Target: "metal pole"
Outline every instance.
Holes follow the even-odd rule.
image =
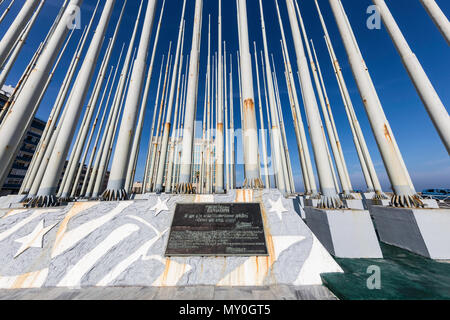
[[[0,66],[3,66],[6,61],[9,54],[14,45],[18,40],[22,32],[25,28],[40,0],[26,0],[22,8],[0,41]]]
[[[450,45],[450,22],[434,0],[420,0],[422,4],[446,40],[449,45]]]
[[[150,165],[149,178],[150,190],[154,189],[153,187],[155,179],[155,169],[157,164],[155,164],[157,157],[159,146],[159,140],[160,134],[159,136],[161,121],[163,118],[164,109],[166,101],[165,99],[166,95],[166,91],[167,79],[171,63],[171,57],[170,53],[171,47],[171,41],[169,45],[169,50],[167,56],[169,57],[167,61],[163,85],[161,89],[161,99],[159,102],[160,107],[159,108],[158,119],[155,133],[156,135],[154,138],[152,154]],[[157,99],[155,103],[159,103]]]
[[[235,174],[235,145],[234,122],[234,109],[233,78],[232,73],[233,75],[232,62],[232,54],[230,54],[230,110],[230,149],[231,157],[230,162],[231,180],[230,178],[231,189],[235,189],[236,185],[235,184],[236,179]]]
[[[226,152],[225,157],[226,179],[226,191],[230,190],[230,178],[229,161],[230,155],[229,142],[229,137],[228,114],[228,97],[227,76],[227,65],[226,60],[227,62],[226,55],[227,57],[226,48],[226,44],[224,41],[224,53],[222,59],[223,59],[224,69],[223,77],[224,85],[224,103],[225,111],[224,109],[225,121],[224,120],[225,128],[225,154]]]
[[[34,116],[33,109],[40,96],[45,85],[45,81],[51,68],[66,37],[68,30],[66,23],[70,20],[75,9],[80,6],[83,0],[72,0],[65,11],[63,16],[38,59],[34,68],[27,81],[24,85],[20,96],[18,96],[14,106],[4,119],[0,131],[0,135],[2,138],[0,142],[0,178],[5,176],[5,172],[8,167],[10,162],[13,161],[14,151],[17,147],[23,141],[23,137],[17,134],[17,128],[24,128],[29,121]]]
[[[180,60],[180,66],[178,72],[177,90],[177,94],[175,104],[174,126],[176,126],[172,129],[171,138],[170,137],[171,142],[168,157],[167,172],[165,180],[165,191],[169,193],[172,192],[172,185],[173,163],[173,159],[175,147],[175,139],[177,127],[179,121],[180,99],[180,81],[183,82],[182,71],[183,64],[183,60],[184,56],[182,54]],[[183,32],[183,40],[184,38],[184,30]],[[184,43],[184,41],[181,42]]]
[[[179,26],[178,40],[172,73],[171,86],[167,108],[166,121],[164,128],[161,146],[161,150],[159,162],[156,173],[156,181],[155,192],[160,194],[163,190],[163,181],[165,172],[169,139],[169,135],[172,127],[172,122],[171,122],[173,106],[175,95],[176,83],[178,75],[178,67],[181,71],[182,65],[179,65],[181,58],[183,47],[181,42],[183,38],[184,30],[184,18],[185,14],[186,0],[184,0],[183,3],[182,13]]]
[[[45,1],[42,0],[34,13],[32,17],[21,34],[17,42],[14,46],[14,49],[12,49],[7,62],[3,66],[0,70],[2,70],[0,76],[0,89],[2,88],[6,80],[8,75],[17,59],[22,49],[37,18],[43,6]],[[0,21],[1,24],[1,18]]]
[[[125,93],[116,97],[115,105],[113,116],[108,124],[104,137],[105,138],[104,143],[101,148],[101,152],[99,153],[100,159],[97,166],[94,168],[95,176],[93,176],[93,183],[91,187],[88,186],[86,197],[91,197],[96,200],[98,199],[104,182],[113,147],[114,140],[117,134],[117,129],[119,124],[119,120],[124,108],[126,95]],[[126,92],[130,85],[131,74],[134,66],[130,64],[124,87],[124,92]],[[136,52],[135,48],[131,62],[135,60]]]
[[[108,118],[107,125],[104,132],[99,150],[89,182],[86,192],[85,197],[89,198],[93,193],[94,188],[98,190],[103,179],[103,174],[107,159],[107,152],[104,151],[110,144],[113,137],[113,124],[118,116],[118,111],[121,105],[121,99],[122,99],[127,80],[127,74],[131,69],[130,64],[133,52],[133,48],[138,28],[139,23],[141,19],[141,15],[143,3],[143,0],[141,0],[140,6],[131,39],[128,48],[127,53],[116,90],[110,114]]]
[[[71,97],[66,106],[66,114],[60,126],[61,128],[57,138],[45,173],[42,179],[41,185],[35,198],[28,204],[34,206],[52,206],[57,204],[57,199],[54,197],[56,193],[60,177],[66,158],[70,146],[70,142],[73,138],[84,101],[88,92],[89,86],[94,73],[96,63],[101,50],[104,38],[115,3],[115,0],[106,0],[105,5],[96,30],[76,80],[73,87]]]
[[[267,155],[266,138],[264,124],[264,119],[262,109],[262,104],[260,84],[258,63],[256,47],[256,42],[254,42],[254,52],[256,72],[257,77],[258,95],[259,108],[260,124],[261,129],[260,130],[260,135],[262,142],[262,147],[264,166],[265,185],[266,189],[270,188],[269,174],[268,167],[268,160]]]
[[[371,0],[377,6],[387,30],[393,41],[395,46],[401,57],[404,65],[428,113],[441,138],[441,139],[449,154],[450,154],[450,117],[440,98],[416,56],[413,52],[408,44],[396,22],[384,0]],[[450,24],[447,19],[448,35],[450,38]]]
[[[288,12],[295,49],[297,57],[297,62],[300,73],[301,86],[305,103],[304,103],[308,120],[315,159],[322,195],[317,207],[326,208],[340,208],[344,206],[338,195],[333,180],[333,175],[332,170],[328,161],[327,149],[327,145],[323,135],[320,115],[308,66],[308,64],[304,49],[300,31],[295,11],[293,0],[286,0],[286,4]]]
[[[146,83],[142,100],[136,134],[134,138],[133,143],[130,159],[135,159],[132,161],[130,161],[127,173],[126,184],[125,184],[128,188],[127,192],[131,192],[132,185],[134,180],[139,153],[140,148],[140,144],[145,117],[147,106],[148,99],[153,72],[154,61],[159,40],[160,30],[164,11],[165,7],[165,0],[164,0],[162,6],[158,23],[151,59],[150,65],[148,70],[147,75]],[[145,192],[144,182],[143,184],[143,191]]]
[[[304,40],[308,55],[314,80],[318,94],[323,116],[324,117],[326,129],[334,158],[342,188],[344,193],[342,196],[347,199],[351,199],[355,198],[351,194],[351,186],[347,178],[346,167],[340,154],[338,145],[339,141],[337,136],[336,136],[332,126],[327,108],[327,103],[325,99],[324,94],[319,77],[317,65],[315,63],[313,55],[311,51],[305,26],[304,25],[301,13],[298,6],[297,2],[295,2],[296,7]],[[331,159],[330,167],[333,169],[333,164]]]
[[[153,154],[153,137],[155,126],[157,110],[158,110],[158,105],[160,89],[165,56],[163,54],[160,68],[160,72],[157,89],[157,95],[155,100],[155,104],[153,110],[153,115],[149,141],[148,146],[147,158],[146,162],[144,178],[144,183],[143,187],[145,192],[150,191],[152,178],[150,174],[150,164]]]
[[[142,91],[145,74],[145,66],[156,7],[157,0],[150,0],[148,2],[136,60],[134,64],[130,82],[131,85],[128,91],[122,121],[119,132],[109,180],[107,189],[102,196],[104,200],[123,200],[129,198],[125,189],[126,172],[130,155],[132,140],[136,122],[137,112],[142,95]]]
[[[348,170],[343,152],[342,147],[337,130],[329,99],[327,93],[319,62],[314,45],[312,39],[310,39],[316,66],[318,74],[322,88],[325,101],[326,105],[326,110],[331,123],[331,127],[333,132],[336,143],[336,147],[341,161],[343,173],[345,174],[345,178],[351,192],[353,189],[350,178]],[[343,196],[347,197],[349,196],[344,194]]]
[[[317,187],[315,181],[312,163],[307,141],[306,134],[301,114],[298,96],[291,64],[282,20],[279,8],[278,1],[276,0],[275,2],[277,10],[278,19],[280,27],[285,58],[288,67],[289,85],[288,89],[291,93],[293,97],[293,104],[291,108],[296,136],[299,155],[306,194],[317,195]]]
[[[2,14],[0,18],[0,25],[1,23],[4,19],[10,10],[10,9],[14,3],[15,1],[16,0],[11,0],[10,4],[8,6]],[[3,3],[3,0],[2,1]]]
[[[257,129],[256,115],[254,103],[253,76],[252,66],[249,43],[246,0],[238,0],[239,8],[240,26],[239,31],[241,40],[240,43],[241,70],[242,91],[243,101],[243,128],[244,136],[243,143],[244,155],[245,175],[244,188],[257,189],[264,188],[260,175],[259,164],[258,160],[259,156],[258,138]]]
[[[217,91],[218,100],[217,109],[217,125],[216,129],[215,152],[215,159],[216,163],[215,170],[215,193],[224,193],[224,126],[223,122],[224,112],[223,85],[223,74],[222,51],[222,2],[223,1],[219,0],[218,17],[218,37],[217,70],[217,76],[218,80]]]
[[[325,39],[335,73],[341,93],[343,101],[350,125],[350,126],[354,132],[353,136],[360,161],[363,173],[365,177],[368,189],[367,192],[375,191],[377,196],[383,198],[387,198],[382,192],[380,183],[363,134],[354,110],[351,98],[340,66],[328,33],[328,31],[317,1],[315,1],[316,6],[325,36]]]
[[[191,181],[192,156],[194,137],[193,137],[197,102],[197,94],[199,70],[200,49],[201,35],[201,28],[202,14],[203,0],[196,0],[191,54],[189,66],[189,77],[186,102],[186,109],[184,123],[184,127],[181,164],[180,173],[180,182],[176,189],[180,193],[194,193],[194,190]]]
[[[67,179],[60,189],[61,197],[64,201],[70,198],[70,193],[73,180],[77,167],[82,168],[84,161],[79,165],[80,159],[89,129],[91,126],[92,119],[100,94],[101,89],[105,78],[112,51],[115,44],[118,32],[120,26],[127,1],[125,1],[122,8],[119,18],[116,24],[116,28],[112,39],[111,39],[103,60],[100,70],[98,74],[94,89],[88,104],[82,126],[78,135],[79,142],[72,152],[71,160],[72,162],[70,166],[66,170]],[[76,186],[78,180],[75,183]]]
[[[274,163],[274,173],[276,177],[276,184],[278,189],[283,193],[287,191],[285,178],[284,176],[282,164],[282,155],[284,151],[280,144],[281,140],[281,134],[279,126],[279,122],[277,116],[277,105],[274,85],[272,79],[272,72],[269,57],[264,15],[262,1],[263,0],[259,0],[262,35],[263,36],[264,54],[265,62],[267,86],[269,98],[270,113],[272,128],[272,140],[271,147]]]
[[[405,169],[402,157],[398,151],[398,147],[376,91],[366,65],[361,58],[361,55],[350,26],[346,19],[344,12],[339,0],[329,0],[330,4],[342,38],[358,88],[362,98],[365,103],[365,108],[381,154],[394,191],[394,196],[391,201],[392,205],[406,207],[418,207],[424,205],[410,185],[409,175]]]

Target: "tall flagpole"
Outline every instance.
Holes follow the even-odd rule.
[[[294,106],[291,106],[294,125],[297,141],[299,156],[302,170],[304,185],[306,194],[315,195],[317,194],[317,190],[312,163],[307,140],[304,126],[300,109],[299,101],[293,73],[285,35],[284,28],[279,8],[278,1],[276,0],[275,2],[277,10],[278,19],[280,27],[285,57],[288,68],[289,87],[288,90],[292,93]]]
[[[393,41],[396,48],[400,55],[404,65],[431,119],[439,134],[441,139],[449,154],[450,154],[450,117],[446,109],[419,61],[408,44],[396,22],[384,0],[371,0],[377,6],[387,30]],[[447,22],[448,35],[450,38],[450,23]]]
[[[71,21],[74,12],[81,4],[83,0],[72,0],[67,7],[41,54],[37,60],[32,72],[29,77],[10,112],[6,115],[0,128],[0,135],[2,138],[0,142],[0,181],[3,181],[10,163],[13,159],[14,153],[17,147],[22,142],[23,137],[17,134],[17,128],[24,128],[29,121],[34,115],[33,109],[40,96],[45,85],[45,81],[62,46],[68,32],[67,21]]]
[[[449,45],[450,45],[450,23],[448,19],[443,12],[439,7],[435,1],[436,0],[420,0],[422,4],[444,37]]]
[[[308,64],[304,49],[301,35],[294,6],[293,0],[286,0],[286,2],[296,54],[298,67],[300,71],[300,80],[305,103],[304,103],[308,120],[315,159],[320,185],[322,196],[318,206],[322,208],[340,208],[344,205],[338,196],[334,183],[332,170],[330,164],[327,160],[327,145],[322,131],[322,127],[320,115],[308,66]]]
[[[384,163],[394,191],[394,195],[391,201],[392,205],[400,207],[421,207],[423,204],[412,187],[408,172],[405,167],[391,128],[385,114],[370,75],[355,40],[352,29],[347,20],[342,6],[339,0],[329,0],[332,10],[340,32],[356,82],[362,98],[365,103],[364,105]]]
[[[140,42],[135,63],[134,64],[130,82],[130,87],[128,91],[122,121],[119,132],[107,189],[102,196],[105,200],[120,200],[127,199],[128,197],[125,187],[127,169],[130,158],[133,134],[135,130],[137,112],[141,101],[143,84],[145,75],[145,68],[150,40],[156,8],[157,0],[149,0],[147,4],[147,8],[143,25]]]
[[[243,141],[244,155],[245,175],[244,188],[259,189],[264,187],[260,175],[258,139],[255,106],[254,101],[253,78],[252,64],[249,46],[249,41],[247,17],[247,9],[246,0],[238,0],[239,8],[239,14],[240,26],[239,30],[240,36],[241,79],[242,83],[243,109],[243,133],[244,137]]]
[[[34,200],[31,200],[30,205],[45,206],[52,206],[58,203],[55,197],[61,173],[63,169],[70,146],[70,142],[73,138],[85,99],[87,95],[91,80],[94,74],[95,66],[101,50],[105,35],[115,3],[115,0],[106,1],[99,22],[80,70],[73,86],[71,96],[65,108],[65,116],[60,125],[60,131],[56,140],[46,171],[44,175],[38,192]]]
[[[169,135],[172,127],[172,120],[171,122],[176,85],[176,81],[178,77],[178,68],[181,69],[182,67],[179,62],[180,62],[183,48],[183,44],[181,42],[183,37],[184,25],[184,19],[186,3],[186,0],[184,0],[183,5],[181,18],[179,26],[178,40],[174,62],[172,73],[171,86],[167,108],[166,121],[164,128],[162,140],[161,145],[161,151],[160,155],[159,164],[156,173],[156,182],[155,191],[160,194],[163,190],[163,180],[165,172],[169,139]]]
[[[180,193],[195,193],[191,181],[192,158],[194,137],[194,130],[197,101],[200,51],[202,14],[203,6],[203,0],[196,0],[195,9],[192,44],[189,67],[189,77],[186,102],[186,109],[185,113],[181,163],[179,183],[176,190]]]

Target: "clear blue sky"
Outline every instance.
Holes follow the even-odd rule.
[[[435,130],[418,96],[384,27],[380,30],[369,30],[366,26],[366,8],[373,3],[369,0],[342,0],[379,95],[383,106],[417,190],[432,187],[450,187],[450,159]],[[450,49],[418,0],[386,0],[403,33],[418,57],[445,105],[450,105]],[[309,36],[315,44],[351,177],[355,188],[364,188],[364,183],[345,112],[323,38],[323,34],[313,0],[301,0],[299,2]],[[295,137],[285,81],[280,42],[281,36],[273,0],[263,0],[270,52],[274,54],[291,158],[298,192],[303,189]],[[356,110],[384,189],[388,191],[390,186],[357,89],[346,56],[328,1],[319,1]],[[156,58],[136,178],[142,179],[161,58],[168,48],[169,41],[176,43],[182,0],[167,0]],[[37,47],[45,36],[64,0],[47,0],[26,44],[6,83],[15,85]],[[211,14],[213,51],[217,50],[217,1],[204,0],[204,9],[200,78],[197,119],[202,119],[204,83],[207,54],[207,15]],[[238,85],[236,63],[236,53],[238,49],[235,0],[223,0],[223,38],[227,46],[227,52],[233,54],[234,96],[238,98]],[[48,116],[82,31],[76,30],[72,39],[38,112],[37,116],[45,120]],[[115,66],[122,44],[129,41],[140,1],[129,0],[111,62]],[[249,34],[252,47],[255,40],[258,50],[262,50],[258,0],[247,0],[249,16]],[[191,44],[192,23],[194,11],[194,0],[187,0],[185,54],[189,53]],[[284,0],[279,0],[287,38],[291,61],[296,72],[295,55]],[[82,28],[87,25],[97,0],[84,0],[82,7]],[[1,37],[25,0],[16,0],[11,11],[0,27]],[[117,1],[108,31],[107,38],[112,35],[123,1]],[[450,2],[446,0],[436,0],[443,11],[450,17]],[[240,125],[239,112],[239,99],[234,99],[236,127]],[[238,170],[238,183],[243,180],[241,166]],[[5,1],[0,9],[1,14],[10,1]],[[162,0],[158,4],[157,20]],[[257,97],[255,73],[255,99]],[[101,14],[97,13],[95,23]],[[153,34],[157,31],[155,22]]]

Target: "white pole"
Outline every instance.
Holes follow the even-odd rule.
[[[29,204],[40,206],[52,206],[57,204],[55,197],[61,173],[63,169],[70,146],[70,142],[73,138],[84,102],[94,73],[95,67],[103,42],[104,38],[111,15],[114,8],[115,0],[106,0],[102,14],[81,68],[72,89],[71,97],[66,106],[66,115],[60,125],[61,129],[56,140],[46,171],[42,179],[41,185],[35,199]]]
[[[276,176],[277,188],[283,193],[287,192],[287,188],[282,165],[282,154],[285,152],[280,144],[281,140],[281,135],[277,113],[277,104],[275,96],[275,90],[272,78],[272,72],[270,64],[265,26],[264,12],[263,11],[262,0],[259,1],[261,20],[261,24],[263,39],[266,74],[267,85],[269,97],[270,114],[272,126],[272,141],[271,146],[274,163],[274,172]]]
[[[185,117],[184,121],[182,153],[179,184],[176,189],[180,193],[193,193],[194,191],[191,181],[192,155],[193,150],[195,118],[197,103],[197,94],[199,70],[200,49],[201,35],[201,28],[203,0],[196,0],[193,31],[192,46],[189,67],[189,78],[187,92]]]
[[[234,90],[233,85],[232,58],[232,54],[230,54],[230,155],[231,157],[230,162],[231,180],[230,178],[231,189],[235,189],[236,185],[235,184],[236,179],[235,172],[235,150],[234,117],[234,100],[233,102],[234,97],[233,90]]]
[[[224,111],[225,119],[224,123],[225,127],[225,145],[224,143],[226,150],[225,160],[226,176],[226,191],[230,190],[230,178],[229,161],[230,157],[229,140],[229,136],[228,113],[228,97],[227,70],[227,65],[226,60],[227,62],[226,55],[227,57],[226,48],[226,44],[224,41],[224,53],[222,59],[223,59],[224,67],[223,79],[224,83],[224,105],[225,109]]]
[[[34,116],[33,109],[40,96],[45,85],[45,81],[68,32],[67,23],[73,15],[73,13],[81,4],[83,0],[72,0],[65,11],[63,16],[42,52],[35,65],[33,71],[30,75],[15,103],[10,112],[6,115],[0,128],[0,135],[2,138],[0,142],[0,176],[3,177],[9,164],[13,159],[14,151],[21,142],[23,137],[17,134],[17,128],[24,128],[29,121]]]
[[[288,65],[289,85],[288,90],[292,93],[294,106],[291,106],[294,125],[296,133],[297,142],[305,189],[306,194],[311,195],[317,195],[317,188],[314,176],[314,173],[305,130],[300,109],[299,101],[293,73],[285,35],[284,28],[279,8],[278,1],[276,0],[276,4],[278,19],[280,27],[283,47],[287,65]]]
[[[92,166],[95,157],[98,149],[100,152],[102,150],[97,148],[99,141],[102,134],[104,123],[107,129],[110,120],[112,111],[108,113],[108,108],[112,94],[114,86],[115,86],[116,80],[122,56],[124,47],[125,47],[125,43],[123,43],[121,53],[117,62],[117,65],[114,74],[113,80],[108,95],[99,127],[90,157],[87,167],[86,172],[82,186],[80,196],[85,196],[87,185],[88,187],[89,177],[94,176],[94,169]],[[105,124],[106,115],[109,114],[107,121]],[[94,133],[94,127],[92,131]],[[89,171],[91,173],[89,176]]]
[[[258,139],[256,116],[254,101],[253,76],[251,57],[250,53],[247,16],[247,9],[246,0],[238,0],[239,10],[240,26],[239,30],[241,41],[240,40],[241,73],[243,104],[243,131],[244,137],[243,141],[244,155],[245,175],[244,188],[257,189],[264,188],[260,175]]]
[[[254,52],[256,72],[257,77],[258,95],[259,110],[260,122],[260,135],[262,143],[262,147],[264,167],[265,185],[266,189],[269,189],[270,187],[269,175],[268,166],[267,149],[266,144],[266,137],[264,125],[264,119],[262,109],[262,105],[261,92],[259,74],[258,60],[257,57],[256,42],[254,42]]]
[[[127,192],[131,192],[133,181],[135,177],[135,173],[139,154],[141,138],[143,127],[145,121],[145,117],[147,106],[148,98],[153,71],[154,61],[159,41],[160,29],[162,21],[164,11],[165,7],[165,0],[164,0],[162,6],[159,19],[158,24],[157,30],[153,47],[150,65],[148,69],[146,83],[142,100],[138,123],[137,127],[137,131],[134,138],[133,143],[129,164],[127,172],[127,176],[125,185],[128,186]]]
[[[4,19],[10,10],[10,9],[14,3],[15,1],[16,0],[11,0],[10,4],[8,6],[2,14],[0,18],[0,25],[1,23]],[[2,0],[0,4],[3,3],[3,0]]]
[[[133,52],[133,48],[138,28],[139,23],[141,19],[141,15],[143,4],[143,0],[141,1],[133,31],[128,48],[127,53],[116,90],[110,114],[108,117],[107,125],[104,132],[97,157],[95,161],[94,168],[92,172],[86,192],[85,197],[90,198],[93,194],[93,190],[99,190],[103,177],[104,168],[105,168],[107,160],[107,152],[104,151],[111,143],[114,133],[112,124],[119,115],[118,111],[120,106],[127,80],[127,73],[132,69],[130,65]]]
[[[116,148],[112,165],[110,177],[107,189],[102,196],[105,200],[123,200],[128,198],[125,188],[125,184],[128,162],[130,159],[130,154],[133,135],[135,129],[137,113],[142,95],[142,91],[145,74],[145,68],[156,6],[158,0],[149,0],[147,4],[147,8],[143,25],[140,42],[130,81],[130,87],[128,91],[122,121],[117,140]]]
[[[326,131],[327,131],[338,174],[344,194],[342,196],[347,199],[351,199],[355,198],[351,194],[351,186],[348,179],[347,180],[346,166],[340,154],[338,145],[339,143],[338,137],[336,136],[332,126],[327,108],[327,104],[324,92],[322,88],[319,76],[318,68],[314,61],[314,58],[310,47],[306,30],[297,2],[295,2],[305,45],[308,55],[314,80],[318,94],[323,116],[325,121]],[[330,164],[331,169],[333,170],[333,163],[330,156],[331,163]]]
[[[428,77],[418,59],[409,46],[396,22],[384,0],[371,0],[377,6],[387,30],[390,35],[408,73],[433,123],[436,128],[447,151],[450,155],[450,117],[446,109]],[[447,20],[448,34],[450,37],[450,24]]]
[[[215,152],[215,160],[216,164],[215,169],[215,193],[224,193],[224,127],[223,123],[224,113],[224,109],[223,102],[224,104],[223,93],[223,74],[222,51],[222,2],[223,1],[219,0],[218,9],[219,12],[218,17],[218,37],[217,70],[217,76],[218,80],[217,91],[218,100],[217,109],[217,125],[216,129]]]
[[[346,19],[344,12],[339,0],[329,0],[330,4],[344,44],[356,82],[365,106],[366,111],[389,177],[394,191],[394,196],[391,201],[394,206],[418,207],[423,205],[419,198],[411,187],[408,173],[403,164],[403,160],[401,155],[398,151],[398,147],[388,121],[386,117],[366,65],[363,60],[349,24]]]
[[[161,60],[160,71],[157,89],[157,93],[153,110],[152,125],[151,124],[150,136],[148,145],[147,158],[145,167],[144,182],[143,188],[145,189],[144,194],[150,190],[149,182],[152,179],[150,173],[150,164],[153,154],[152,149],[153,151],[153,137],[155,126],[157,110],[158,110],[158,105],[160,89],[165,56],[163,55]]]
[[[382,192],[380,183],[363,134],[354,110],[353,105],[339,62],[335,53],[329,36],[328,31],[317,1],[315,1],[316,6],[325,36],[325,40],[330,56],[331,62],[333,66],[340,90],[351,129],[355,132],[353,136],[360,161],[363,173],[365,177],[368,189],[367,192],[375,191],[377,197],[386,198],[386,197]]]
[[[169,135],[172,128],[172,118],[173,106],[175,95],[176,83],[178,75],[178,69],[181,70],[182,66],[180,63],[183,47],[181,42],[183,38],[184,30],[184,18],[185,14],[186,0],[184,0],[183,5],[179,28],[178,38],[176,51],[172,73],[172,77],[170,87],[170,91],[168,103],[167,107],[166,122],[164,126],[159,163],[156,173],[155,192],[160,194],[163,190],[163,181],[165,173],[166,164],[168,147],[169,139]]]
[[[40,4],[34,13],[32,17],[23,31],[20,36],[14,48],[9,56],[8,61],[4,65],[0,75],[0,89],[2,88],[12,67],[16,61],[22,49],[37,18],[43,6],[45,1],[41,0]]]
[[[26,0],[22,8],[0,41],[0,66],[3,66],[6,61],[9,54],[14,45],[17,41],[19,39],[20,35],[25,28],[40,0]]]
[[[300,82],[304,98],[304,103],[309,124],[312,143],[322,196],[318,206],[322,208],[339,208],[343,206],[342,202],[339,198],[334,183],[332,170],[328,161],[327,146],[322,130],[321,120],[308,65],[304,49],[300,31],[295,11],[293,0],[286,0],[286,2],[296,54],[298,67],[300,71]]]
[[[420,0],[422,4],[436,25],[446,40],[449,45],[450,45],[450,23],[448,19],[441,9],[439,7],[435,1],[436,0]]]
[[[169,57],[166,66],[164,79],[163,86],[161,89],[161,99],[159,102],[160,107],[159,108],[158,119],[155,134],[153,145],[152,155],[150,165],[149,177],[150,189],[153,190],[155,181],[155,170],[157,167],[157,157],[159,146],[160,132],[160,128],[163,117],[166,101],[166,90],[168,74],[171,67],[172,56],[170,55],[171,45],[171,41],[169,45],[169,50],[167,56]],[[157,99],[155,103],[159,103]]]

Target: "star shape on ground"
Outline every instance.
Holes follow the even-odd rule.
[[[165,211],[169,211],[169,209],[167,205],[168,199],[167,199],[163,201],[162,202],[161,197],[158,197],[158,201],[156,205],[150,209],[150,210],[155,212],[155,216],[159,215],[161,212]]]
[[[14,241],[22,244],[21,246],[13,258],[16,258],[25,251],[31,247],[36,248],[43,248],[43,238],[51,229],[57,225],[57,223],[47,226],[49,227],[44,227],[44,220],[41,220],[32,232],[28,235],[24,237],[20,238]]]
[[[281,221],[283,220],[282,215],[284,212],[288,212],[290,210],[288,210],[284,207],[282,202],[282,198],[280,197],[277,201],[273,201],[270,199],[269,198],[270,207],[271,205],[270,212],[275,212],[278,216]]]

